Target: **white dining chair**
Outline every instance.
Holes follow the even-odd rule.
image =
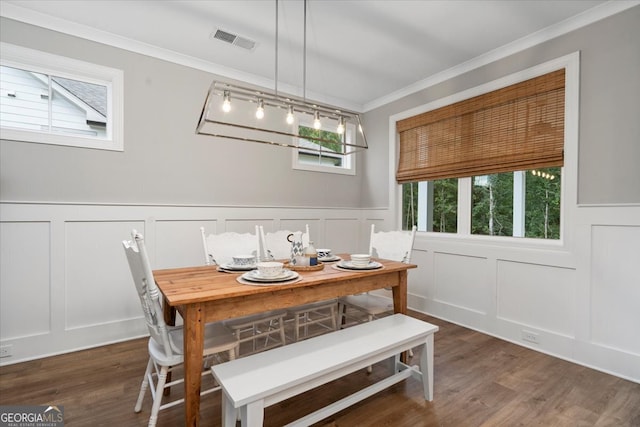
[[[254,255],[256,259],[260,259],[261,253],[259,237],[258,233],[259,229],[257,225],[255,227],[255,234],[247,233],[228,232],[207,234],[204,227],[200,227],[205,257],[205,265],[224,265],[232,262],[235,255]]]
[[[239,346],[239,355],[245,356],[260,351],[286,344],[284,319],[287,314],[286,310],[274,310],[257,314],[224,320],[224,325],[231,329],[236,337]],[[261,253],[259,231],[259,227],[255,225],[255,234],[246,233],[226,232],[218,234],[207,234],[204,227],[200,227],[206,265],[222,265],[233,262],[233,255],[251,254],[255,255],[257,260],[262,260]]]
[[[288,308],[285,321],[293,324],[293,341],[297,341],[323,333],[337,330],[337,299],[332,299]],[[261,246],[263,250],[263,256],[271,260],[289,260],[291,253],[291,244],[286,237],[294,232],[286,230],[280,230],[272,232],[264,232],[264,228],[260,225],[259,230],[261,242]],[[309,225],[305,225],[305,231],[302,235],[302,241],[304,246],[308,246],[310,239]]]
[[[372,258],[378,258],[410,263],[417,227],[413,226],[411,231],[401,231],[375,232],[375,224],[371,224],[369,252]],[[345,322],[348,316],[348,309],[356,310],[362,316],[349,316],[357,322],[361,322],[364,315],[364,321],[369,322],[386,313],[393,312],[393,303],[390,298],[367,292],[361,294],[345,296],[338,299],[338,322],[341,327],[348,326]]]
[[[184,382],[183,378],[167,380],[169,376],[173,376],[174,369],[182,365],[184,361],[183,340],[183,331],[182,326],[172,326],[166,325],[160,300],[161,294],[156,286],[146,250],[143,236],[133,229],[131,241],[122,241],[132,276],[140,301],[142,309],[150,336],[148,343],[149,359],[134,410],[140,413],[147,388],[151,392],[153,403],[148,423],[149,427],[155,426],[157,422],[159,411],[174,406],[183,402],[183,398],[162,402],[165,389]],[[233,360],[237,355],[238,343],[233,333],[220,322],[205,324],[205,330],[203,360],[203,367],[207,368],[210,362],[217,356],[221,359],[220,354],[226,353],[227,360]],[[219,390],[218,385],[200,393],[204,395]],[[203,376],[208,374],[208,369],[203,369]]]

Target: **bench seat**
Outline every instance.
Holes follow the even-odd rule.
[[[315,423],[388,387],[413,375],[422,381],[425,399],[433,400],[433,336],[439,327],[399,313],[390,316],[267,351],[213,366],[211,372],[222,388],[222,409],[223,427],[235,426],[238,409],[243,427],[263,426],[264,408],[383,360],[389,360],[394,373],[388,377],[332,404],[295,421],[289,426],[305,426]],[[420,368],[406,365],[400,361],[399,354],[415,347],[421,347]]]

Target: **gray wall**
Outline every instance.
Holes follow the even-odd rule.
[[[215,75],[2,18],[0,32],[2,41],[67,56],[124,70],[125,88],[124,152],[120,153],[6,141],[0,141],[0,199],[7,201],[66,201],[79,202],[260,205],[389,208],[388,116],[392,115],[577,50],[581,50],[581,82],[578,202],[582,204],[640,203],[640,168],[636,166],[640,156],[640,51],[640,6],[416,93],[365,114],[364,118],[370,149],[358,157],[358,175],[354,177],[291,170],[289,150],[194,135],[194,128],[207,89]]]
[[[360,207],[361,176],[350,176],[291,170],[291,149],[272,147],[255,143],[244,143],[195,135],[195,128],[208,88],[216,76],[190,68],[2,18],[0,27],[1,41],[124,70],[124,152],[113,152],[1,140],[0,145],[0,201],[15,201],[162,204],[295,206],[320,207]]]
[[[465,90],[575,51],[581,51],[580,110],[578,177],[578,204],[615,204],[640,203],[640,90],[640,5],[624,12],[449,80],[369,112],[364,116],[371,148],[365,160],[368,173],[363,193],[363,207],[388,206],[388,160],[387,153],[389,116]]]

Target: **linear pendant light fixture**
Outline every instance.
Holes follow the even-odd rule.
[[[271,90],[254,86],[244,86],[218,81],[213,82],[208,92],[196,130],[196,134],[232,139],[238,141],[256,142],[291,148],[298,148],[313,152],[346,155],[368,148],[361,120],[358,113],[329,105],[306,100],[306,36],[307,2],[304,3],[303,97],[278,94],[278,0],[276,0],[275,41],[275,90]],[[300,126],[316,130],[304,132],[305,136],[300,136]]]

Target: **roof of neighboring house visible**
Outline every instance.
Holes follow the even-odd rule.
[[[52,76],[52,80],[53,80],[98,112],[106,117],[107,113],[107,107],[106,103],[107,97],[106,87],[94,84]]]

